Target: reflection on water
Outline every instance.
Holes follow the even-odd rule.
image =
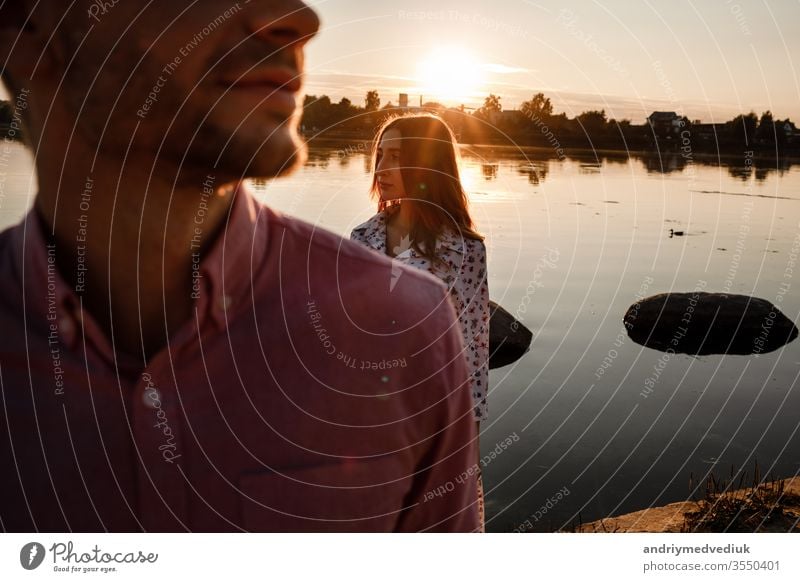
[[[630,342],[621,321],[625,312],[638,298],[669,291],[705,290],[758,296],[773,302],[796,324],[800,313],[800,168],[787,162],[735,159],[689,160],[681,156],[631,156],[610,152],[570,154],[561,160],[551,151],[472,146],[463,149],[463,175],[478,228],[487,236],[491,296],[535,333],[530,352],[516,364],[490,372],[490,416],[481,434],[489,531],[511,531],[530,519],[535,532],[561,527],[580,516],[584,521],[687,498],[690,472],[699,484],[710,469],[721,475],[758,461],[763,470],[784,478],[800,471],[799,389],[800,341],[761,356],[706,356],[668,355]],[[306,166],[289,179],[254,182],[257,195],[273,207],[343,235],[373,214],[375,205],[368,198],[370,162],[366,145],[356,143],[312,148]],[[20,218],[34,190],[29,157],[17,151],[0,202],[0,220],[4,226]],[[536,511],[565,488],[570,492],[543,514]],[[510,437],[513,443],[492,456],[496,446]]]
[[[690,472],[700,484],[709,470],[725,475],[756,460],[779,476],[792,476],[800,470],[800,433],[798,429],[800,342],[758,357],[673,355],[663,362],[664,353],[634,344],[626,335],[621,318],[637,297],[672,291],[690,291],[700,284],[707,290],[760,296],[777,304],[796,323],[800,309],[799,283],[786,280],[786,271],[800,247],[800,169],[790,163],[739,158],[689,160],[684,157],[585,152],[560,159],[548,151],[472,146],[463,148],[463,174],[479,229],[487,235],[491,296],[535,332],[531,352],[513,366],[491,371],[490,418],[482,428],[481,443],[484,456],[515,433],[521,438],[484,466],[489,531],[511,531],[530,519],[533,531],[556,529],[580,517],[584,521],[688,498]],[[363,152],[317,148],[305,170],[289,181],[273,183],[260,191],[265,201],[344,235],[375,211],[367,196],[370,160]],[[542,516],[541,506],[566,488],[570,491]],[[328,164],[343,155],[354,158],[350,166],[334,168]],[[559,256],[552,267],[542,268],[542,257]],[[780,295],[781,285],[793,284],[792,293]]]
[[[753,178],[758,182],[763,182],[772,174],[782,175],[797,166],[797,161],[790,158],[754,160],[751,152],[743,151],[741,156],[685,155],[673,152],[658,153],[654,152],[639,152],[633,153],[601,151],[596,152],[586,151],[571,152],[561,159],[547,148],[520,148],[504,146],[463,145],[461,154],[467,159],[482,160],[480,167],[482,175],[488,180],[497,178],[499,166],[495,159],[499,157],[505,160],[523,160],[520,164],[521,172],[536,171],[531,183],[537,183],[545,177],[550,162],[576,161],[581,172],[596,173],[602,168],[617,164],[626,166],[632,159],[641,164],[648,173],[663,174],[682,173],[689,167],[714,168],[725,168],[729,175],[742,181],[747,181]],[[315,147],[311,149],[308,166],[326,168],[334,160],[345,168],[353,157],[360,157],[365,165],[365,171],[369,171],[370,161],[368,151],[371,146],[361,142],[357,146],[342,144],[337,147]]]
[[[482,163],[481,166],[482,175],[485,180],[490,181],[496,179],[499,167],[499,164],[495,163]]]
[[[528,177],[528,182],[532,185],[538,185],[546,179],[549,166],[547,162],[538,162],[533,161],[521,163],[517,166],[518,173]]]

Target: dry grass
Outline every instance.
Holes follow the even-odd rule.
[[[759,467],[756,461],[751,483],[746,486],[747,473],[743,471],[736,487],[732,487],[734,476],[733,467],[731,471],[730,482],[717,478],[712,474],[706,479],[704,499],[694,500],[698,509],[684,513],[682,532],[800,532],[800,496],[785,491],[785,481],[769,477],[762,482]],[[690,489],[693,489],[693,477],[690,476]]]
[[[620,531],[619,526],[615,525],[606,526],[606,524],[602,518],[598,521],[587,524],[583,523],[581,514],[579,511],[577,519],[555,531],[563,533],[616,533]],[[551,526],[550,532],[554,531]]]

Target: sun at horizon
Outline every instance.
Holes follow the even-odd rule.
[[[455,105],[475,101],[475,95],[484,88],[485,80],[484,72],[480,64],[468,50],[457,46],[436,48],[419,61],[417,75],[421,91],[426,101],[441,101],[448,105]]]

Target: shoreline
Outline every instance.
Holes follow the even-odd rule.
[[[665,158],[682,157],[681,151],[675,150],[619,149],[607,147],[594,148],[576,147],[563,147],[564,155],[577,157],[582,156],[598,157],[603,156]],[[365,144],[365,147],[349,148],[340,148],[351,153],[370,153],[373,139],[366,137],[351,137],[303,136],[306,144],[315,146],[336,148],[337,146],[353,144]],[[547,153],[549,158],[558,159],[559,155],[555,153],[551,147],[546,146],[459,142],[459,147],[480,150],[492,150],[513,151],[523,153],[528,152]],[[739,161],[741,165],[745,165],[741,158],[742,152],[725,150],[717,152],[693,152],[691,158],[686,159],[687,164],[693,161],[715,161],[726,162]],[[792,152],[779,156],[762,151],[754,151],[753,159],[796,163],[800,163],[800,152]]]
[[[584,524],[575,529],[576,533],[681,533],[685,513],[698,510],[698,502],[688,500],[671,503],[663,506],[649,508],[616,516],[604,518]],[[800,476],[776,481],[784,484],[786,497],[791,496],[783,506],[786,509],[792,510],[795,514],[800,515]],[[743,497],[752,488],[744,488],[728,492],[728,495]],[[786,529],[776,530],[766,526],[757,533],[787,533]],[[795,531],[800,531],[800,526],[796,526]]]

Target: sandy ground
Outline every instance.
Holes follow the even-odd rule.
[[[651,508],[619,516],[606,518],[585,524],[580,528],[581,532],[595,532],[599,533],[608,532],[622,533],[627,532],[675,533],[680,532],[684,522],[684,513],[698,510],[698,505],[693,501],[684,501],[670,504],[660,507]],[[786,511],[794,513],[796,519],[800,514],[800,477],[784,480],[787,503],[782,504]],[[787,532],[792,525],[789,521],[789,525],[785,524],[765,526],[758,530],[764,532]],[[737,495],[742,497],[745,490],[738,490]],[[800,525],[796,525],[794,531],[800,533]]]

